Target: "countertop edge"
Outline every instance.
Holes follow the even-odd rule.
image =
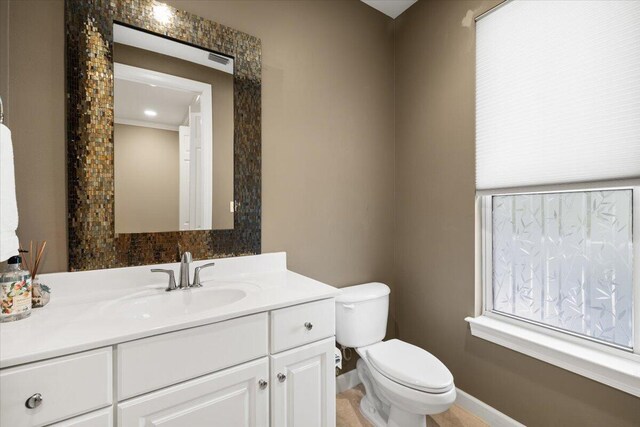
[[[145,331],[102,340],[90,341],[64,349],[57,349],[49,351],[45,351],[20,357],[13,357],[0,360],[0,369],[4,370],[22,365],[70,355],[101,348],[103,348],[150,337],[213,324],[233,319],[293,306],[310,302],[333,298],[340,294],[340,289],[335,287],[333,291],[329,290],[321,294],[317,294],[306,298],[297,298],[293,300],[288,300],[273,304],[270,304],[240,311],[221,315],[213,315],[210,317],[152,329]]]

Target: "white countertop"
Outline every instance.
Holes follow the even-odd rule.
[[[286,269],[286,254],[278,253],[235,258],[215,259],[216,266],[200,272],[204,288],[164,292],[168,279],[166,274],[150,273],[150,268],[169,268],[174,270],[178,281],[179,263],[82,272],[49,274],[40,276],[39,280],[52,288],[51,301],[45,308],[33,309],[31,316],[23,320],[0,324],[0,368],[3,368],[115,344],[160,334],[316,300],[334,297],[339,294],[340,290]],[[192,313],[185,312],[170,316],[137,316],[116,309],[119,301],[130,301],[135,298],[142,302],[147,295],[157,298],[171,294],[173,298],[193,299],[198,297],[199,293],[217,288],[241,289],[247,294],[244,298],[226,305]],[[191,271],[197,266],[210,261],[192,262]]]

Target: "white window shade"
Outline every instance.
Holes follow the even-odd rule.
[[[513,0],[477,21],[476,108],[476,187],[481,190],[514,187],[634,178],[640,177],[640,1],[535,1]]]

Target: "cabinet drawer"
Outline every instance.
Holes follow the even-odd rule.
[[[111,405],[112,401],[112,348],[101,349],[29,364],[0,371],[0,393],[2,397],[0,405],[0,426],[41,426]],[[39,392],[43,398],[40,405],[32,410],[24,405],[28,398]]]
[[[271,353],[275,353],[308,343],[335,335],[335,304],[333,298],[272,311],[271,314]]]
[[[118,400],[122,400],[235,365],[267,355],[268,323],[267,313],[260,313],[255,315],[247,316],[218,323],[129,342],[117,346],[118,370]]]
[[[113,407],[109,407],[104,409],[80,416],[58,423],[51,425],[50,427],[113,427]]]
[[[268,381],[269,373],[269,359],[264,358],[195,379],[129,400],[118,405],[118,427],[158,426],[177,427],[187,426],[192,427],[211,426],[256,427],[269,427],[269,385],[260,381]]]

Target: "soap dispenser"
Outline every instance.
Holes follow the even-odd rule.
[[[0,318],[0,322],[9,322],[26,318],[30,316],[32,307],[32,285],[30,273],[20,268],[21,260],[21,256],[13,256],[7,262],[6,267],[0,274],[1,301]]]

